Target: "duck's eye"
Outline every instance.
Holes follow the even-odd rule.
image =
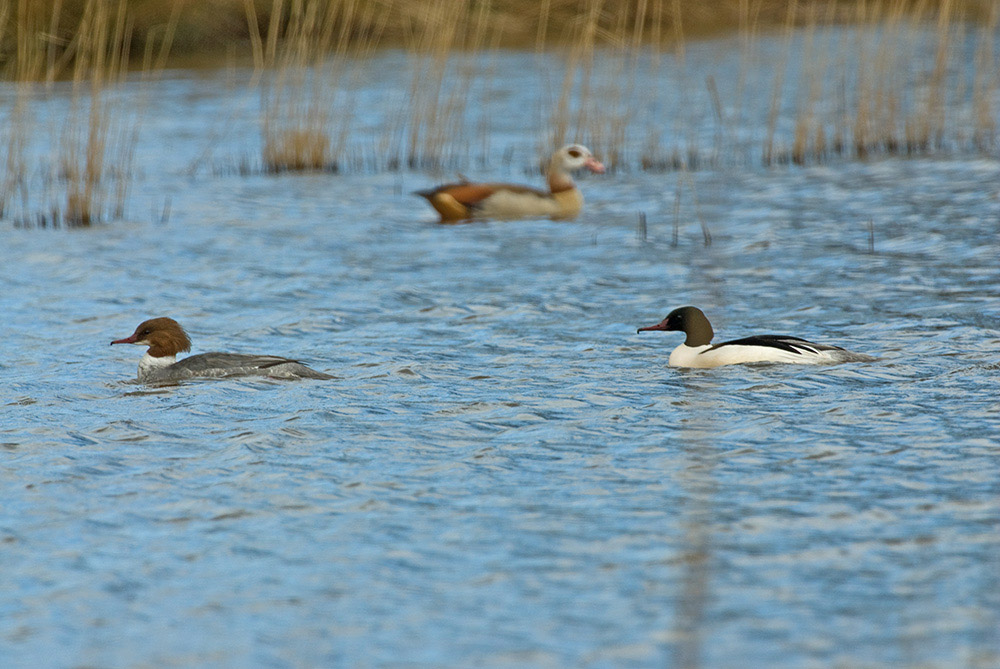
[[[571,149],[568,151],[568,155],[573,158],[577,158],[581,157],[582,153],[578,150],[576,149]]]
[[[151,332],[151,330],[147,328],[148,329],[144,329],[140,334],[140,336],[145,336],[150,334]]]

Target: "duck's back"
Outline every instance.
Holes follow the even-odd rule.
[[[166,367],[150,371],[147,381],[176,381],[191,378],[208,378],[254,376],[289,379],[307,378],[318,379],[330,379],[334,377],[312,369],[294,360],[278,356],[237,354],[212,352],[190,356]]]
[[[761,362],[773,362],[799,364],[815,364],[870,361],[875,359],[869,356],[852,352],[838,346],[817,343],[796,337],[784,335],[758,335],[711,345],[699,353],[698,357],[714,366],[730,364]]]

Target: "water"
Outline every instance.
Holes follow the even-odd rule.
[[[997,372],[1000,367],[1000,269],[997,265],[999,160],[969,156],[843,162],[809,168],[723,169],[682,175],[623,171],[581,181],[588,204],[578,220],[438,226],[426,202],[407,194],[437,178],[422,172],[247,176],[218,172],[188,176],[229,93],[212,74],[171,78],[144,123],[132,217],[123,222],[77,231],[3,230],[0,334],[2,481],[0,497],[0,644],[6,666],[440,666],[995,666],[1000,663],[1000,519]],[[330,383],[223,380],[152,389],[132,383],[141,349],[107,345],[157,314],[174,316],[189,329],[195,349],[286,354],[339,377]],[[679,334],[634,332],[684,303],[702,306],[722,340],[766,331],[793,334],[879,356],[878,363],[829,367],[757,366],[685,371],[664,366]],[[514,165],[481,167],[484,177],[530,181]],[[176,109],[194,104],[184,133]],[[237,128],[226,142],[257,141]],[[681,205],[675,234],[674,199],[680,179]],[[151,223],[169,199],[167,222]]]

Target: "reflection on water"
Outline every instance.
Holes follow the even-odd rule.
[[[151,117],[143,150],[164,164],[140,186],[153,204],[169,196],[172,214],[165,224],[126,223],[75,233],[5,230],[0,267],[3,481],[0,520],[6,590],[0,633],[7,662],[25,667],[45,656],[53,666],[230,665],[632,666],[995,665],[1000,661],[1000,550],[997,457],[1000,276],[996,261],[1000,164],[994,159],[890,160],[797,169],[702,172],[683,177],[680,210],[675,213],[676,176],[622,172],[582,182],[587,204],[579,220],[437,226],[431,211],[409,193],[432,179],[423,173],[189,178],[184,171],[208,141],[196,130],[175,134],[183,95],[225,101],[212,81],[177,78]],[[133,384],[138,352],[107,347],[110,337],[158,314],[186,323],[199,350],[276,353],[308,360],[340,377],[332,382],[290,384],[250,378],[146,389]],[[767,330],[838,343],[882,358],[877,364],[811,368],[761,366],[681,371],[664,367],[679,334],[643,339],[634,330],[683,304],[700,304],[723,339]],[[493,165],[487,178],[522,178]]]

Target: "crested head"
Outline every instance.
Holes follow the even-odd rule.
[[[148,355],[155,357],[172,357],[181,352],[190,350],[191,344],[189,337],[177,321],[167,317],[159,317],[144,321],[135,330],[131,336],[123,339],[112,341],[111,344],[120,344],[125,343],[148,346]]]
[[[659,324],[640,328],[636,332],[657,330],[666,331],[681,331],[686,334],[685,345],[692,347],[702,346],[710,344],[714,334],[711,324],[701,310],[693,306],[686,306],[672,310]]]

